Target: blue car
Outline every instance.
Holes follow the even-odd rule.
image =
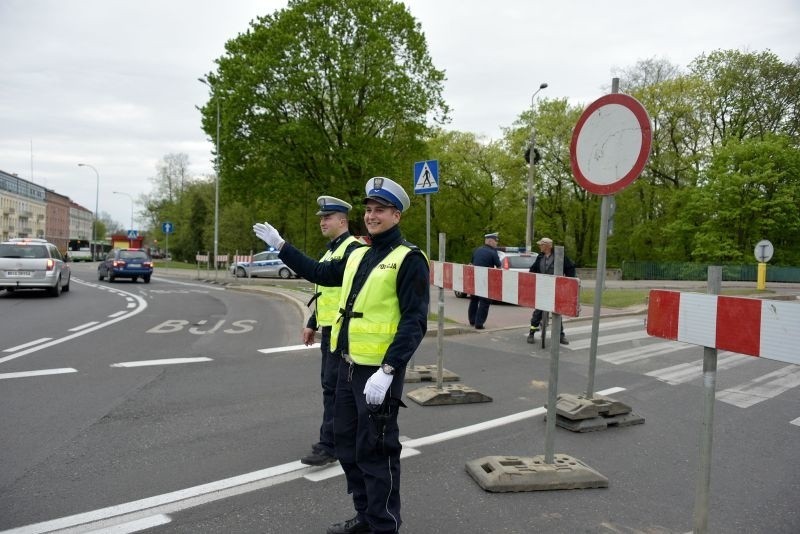
[[[98,280],[102,281],[107,275],[109,282],[113,282],[119,278],[127,278],[135,282],[141,277],[145,283],[149,283],[153,272],[153,264],[152,260],[146,251],[142,249],[113,249],[107,255],[104,261],[100,262],[98,266]]]

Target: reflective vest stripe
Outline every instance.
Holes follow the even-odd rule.
[[[332,326],[339,316],[339,304],[341,287],[337,286],[336,287],[316,285],[315,292],[320,294],[316,301],[316,317],[317,325],[321,327],[328,326]],[[338,260],[342,258],[348,246],[357,240],[354,236],[349,236],[333,251],[327,250],[319,262]]]

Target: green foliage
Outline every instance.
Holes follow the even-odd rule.
[[[225,55],[217,60],[218,70],[207,75],[213,89],[212,98],[203,109],[203,127],[213,138],[216,134],[216,102],[220,102],[222,119],[220,154],[222,185],[226,197],[258,208],[263,218],[281,222],[279,228],[293,239],[309,234],[303,216],[319,194],[331,194],[359,206],[367,178],[383,174],[410,186],[410,164],[425,150],[422,141],[429,117],[444,121],[448,110],[441,96],[444,74],[433,66],[421,28],[404,5],[390,0],[294,0],[284,9],[254,21],[247,32],[228,42]]]

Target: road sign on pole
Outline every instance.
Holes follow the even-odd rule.
[[[570,148],[570,160],[575,179],[583,188],[592,193],[600,195],[614,194],[627,186],[637,178],[644,168],[651,150],[652,132],[648,114],[643,106],[631,96],[618,93],[613,93],[602,97],[591,104],[581,116],[574,130]]]
[[[167,235],[173,233],[174,231],[174,224],[168,221],[162,223],[162,232]]]
[[[438,160],[428,160],[414,163],[414,190],[415,194],[429,194],[438,192]]]
[[[130,239],[136,239],[138,236],[138,231],[133,229],[129,229],[127,233],[127,237]]]

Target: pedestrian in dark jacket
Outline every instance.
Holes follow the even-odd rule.
[[[499,237],[497,232],[484,235],[484,244],[473,251],[471,263],[472,265],[484,267],[494,267],[499,268],[501,265],[497,249]],[[488,316],[489,309],[491,302],[488,298],[471,295],[468,311],[468,316],[469,324],[479,330],[485,328],[484,324]]]

